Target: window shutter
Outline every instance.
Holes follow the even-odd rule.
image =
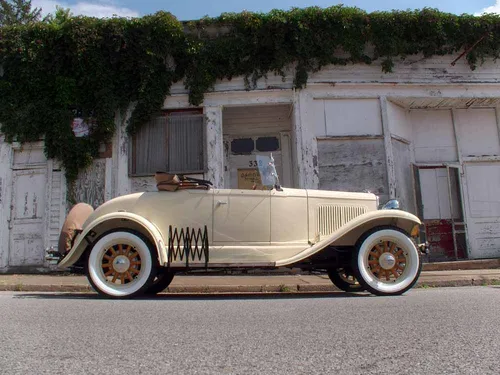
[[[144,175],[153,174],[157,171],[166,171],[167,167],[168,148],[167,141],[167,121],[165,117],[157,117],[152,120],[146,125],[141,128],[134,137],[133,141],[132,160],[132,173],[138,175]]]
[[[168,171],[172,173],[202,173],[204,170],[204,115],[178,115],[176,116],[168,116]]]

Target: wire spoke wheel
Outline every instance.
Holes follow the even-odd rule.
[[[368,268],[374,277],[383,282],[396,282],[405,272],[408,254],[395,242],[388,240],[382,241],[382,240],[372,248],[368,256]]]
[[[392,227],[384,227],[380,228],[376,228],[362,237],[358,243],[356,251],[354,255],[352,264],[354,273],[359,282],[370,292],[377,295],[396,295],[401,294],[410,289],[417,281],[421,271],[422,266],[418,250],[409,236],[404,232],[398,228]]]
[[[93,246],[88,257],[87,272],[88,280],[95,290],[102,295],[115,298],[130,298],[144,293],[151,284],[156,274],[156,256],[151,255],[156,251],[152,246],[149,240],[138,233],[125,230],[105,233]]]
[[[112,246],[104,252],[102,263],[102,270],[108,282],[123,285],[134,281],[135,278],[140,274],[142,261],[140,255],[135,248],[128,244],[118,244]]]

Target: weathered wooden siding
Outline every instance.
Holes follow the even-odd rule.
[[[290,122],[291,109],[290,105],[262,105],[260,106],[224,107],[222,114],[222,129],[224,135],[240,136],[251,135],[256,135],[277,134],[282,131],[291,131],[291,120]]]
[[[316,136],[320,137],[337,136],[351,136],[382,135],[382,128],[380,106],[379,100],[375,99],[351,98],[349,99],[320,99],[314,100],[314,108],[316,113],[314,117],[315,121],[314,127]]]
[[[382,60],[376,60],[371,65],[359,64],[340,66],[327,66],[318,71],[309,75],[308,86],[317,83],[352,83],[356,84],[379,83],[405,83],[446,84],[453,83],[457,84],[470,83],[499,83],[498,66],[493,59],[489,59],[482,65],[478,66],[475,70],[471,70],[464,58],[459,60],[455,66],[450,65],[457,55],[440,56],[425,58],[421,55],[414,56],[407,56],[404,61],[396,59],[392,73],[383,73],[381,66]],[[257,83],[256,89],[263,90],[281,88],[291,89],[293,86],[294,72],[292,68],[288,73],[285,79],[277,75],[269,74],[267,78],[260,79]],[[214,87],[214,92],[237,91],[245,91],[244,77],[234,77],[230,80],[219,80]],[[175,83],[170,91],[174,94],[185,94],[186,90],[182,82]]]
[[[423,163],[442,162],[454,162],[458,161],[458,155],[453,124],[452,114],[450,110],[412,110],[410,114],[413,130],[413,137],[415,157],[415,161]]]
[[[10,167],[11,155],[11,145],[4,142],[4,136],[0,134],[0,220],[0,271],[5,269],[8,265],[9,241],[10,234],[7,219],[9,214],[11,202],[9,197],[11,188],[11,171]]]
[[[409,110],[401,107],[389,101],[387,103],[388,116],[389,124],[389,128],[391,136],[395,136],[404,140],[412,142],[411,141],[413,137],[411,132],[413,132]]]
[[[412,173],[410,144],[409,144],[396,139],[392,139],[391,144],[392,144],[394,160],[394,167],[396,179],[396,197],[400,202],[401,208],[412,213],[416,213]]]
[[[66,188],[65,184],[66,182],[63,173],[60,169],[52,170],[51,177],[51,188],[49,194],[47,233],[47,239],[46,237],[47,247],[57,248],[59,235],[63,224],[64,216],[66,212],[66,199],[65,192]]]
[[[105,182],[106,164],[105,159],[96,159],[90,167],[79,173],[78,177],[76,181],[73,196],[76,202],[83,202],[89,204],[95,208],[104,203],[105,189]]]
[[[367,190],[380,196],[381,201],[388,200],[388,187],[384,143],[382,139],[373,139],[351,140],[347,139],[337,140],[318,140],[319,183],[319,188],[327,190],[362,192]]]
[[[469,157],[500,156],[500,146],[499,135],[496,120],[495,109],[487,109],[458,109],[454,110],[454,119],[458,138],[460,145],[460,152],[462,157]]]
[[[468,218],[469,240],[471,246],[470,253],[473,258],[483,258],[500,257],[500,196],[499,192],[500,180],[500,162],[494,162],[490,163],[465,163],[465,173],[467,185],[467,204]]]

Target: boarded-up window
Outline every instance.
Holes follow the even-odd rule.
[[[175,112],[153,118],[148,124],[144,125],[132,139],[132,151],[130,157],[130,174],[135,175],[151,175],[158,171],[165,171],[173,173],[204,173],[204,118],[202,114],[190,112]]]

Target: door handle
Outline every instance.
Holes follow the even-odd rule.
[[[220,205],[225,205],[228,203],[225,201],[217,201],[217,205],[219,206]]]

